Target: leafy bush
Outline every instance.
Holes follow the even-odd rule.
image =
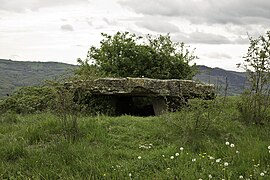
[[[80,60],[78,61],[81,65],[78,72],[86,74],[90,69],[93,75],[96,71],[92,71],[95,67],[97,72],[101,74],[106,74],[107,76],[126,77],[142,77],[166,79],[191,79],[195,74],[195,65],[191,66],[188,63],[197,57],[185,47],[184,43],[173,43],[169,35],[154,37],[149,35],[143,38],[127,32],[123,33],[118,32],[113,36],[102,33],[104,39],[99,43],[101,43],[100,47],[96,47],[92,46],[88,52],[87,59],[84,61]],[[88,65],[93,63],[95,65]]]
[[[42,87],[24,87],[18,90],[12,95],[0,102],[0,107],[1,111],[6,112],[10,111],[18,113],[34,113],[43,111],[51,109],[53,106],[55,98],[55,90],[50,87],[44,86]]]

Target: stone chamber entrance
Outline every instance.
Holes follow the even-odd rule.
[[[155,112],[154,106],[152,100],[153,102],[153,98],[145,97],[137,97],[127,96],[124,96],[120,97],[116,97],[116,104],[115,102],[116,108],[116,114],[119,115],[124,115],[124,114],[136,116],[152,116],[156,115]]]
[[[171,111],[170,112],[178,110],[181,106],[185,103],[182,98],[161,97],[137,96],[119,96],[114,95],[110,96],[104,96],[102,99],[106,101],[106,107],[110,107],[111,111],[112,110],[110,115],[117,116],[122,115],[143,116],[155,116],[160,115],[167,111]],[[99,99],[101,98],[101,96],[97,96],[95,97]]]

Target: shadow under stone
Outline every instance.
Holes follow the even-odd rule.
[[[122,97],[118,97],[117,96],[115,106],[116,104],[116,115],[125,115],[142,116],[154,116],[155,114],[154,108],[153,105],[151,98],[147,97],[136,97],[128,96],[124,96]]]

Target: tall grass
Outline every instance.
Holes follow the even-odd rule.
[[[268,123],[263,126],[244,123],[238,119],[239,114],[236,109],[238,99],[229,97],[227,103],[223,103],[195,100],[187,108],[175,113],[170,113],[157,117],[134,117],[130,116],[110,117],[100,115],[95,117],[78,117],[78,128],[80,132],[74,144],[67,142],[62,133],[62,125],[57,116],[47,113],[32,115],[15,115],[17,120],[13,122],[8,121],[6,115],[2,115],[0,123],[0,179],[201,179],[237,179],[241,178],[248,179],[269,179],[270,165],[270,127]]]

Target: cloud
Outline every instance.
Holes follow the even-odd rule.
[[[35,11],[41,8],[48,7],[59,6],[63,6],[72,4],[85,3],[89,3],[88,0],[22,0],[0,0],[0,5],[1,3],[0,10],[8,11],[17,12],[21,13],[27,11],[25,10],[30,10]]]
[[[179,32],[179,28],[175,25],[169,22],[162,20],[147,19],[142,21],[136,22],[136,25],[140,27],[145,28],[152,31],[162,33],[172,33]]]
[[[107,25],[114,26],[118,24],[117,21],[113,20],[114,19],[109,19],[105,17],[104,16],[102,20],[103,20]]]
[[[86,18],[84,18],[86,19],[82,21],[86,21],[86,22],[89,26],[93,26],[93,24],[94,18],[92,17],[89,18],[89,17]]]
[[[189,35],[190,43],[195,43],[212,44],[228,44],[232,43],[228,38],[222,35],[216,34],[207,33],[203,32],[194,32],[190,34]]]
[[[214,52],[213,53],[203,54],[205,56],[212,59],[232,59],[232,57],[230,55],[222,53]]]
[[[147,0],[149,1],[141,0],[123,0],[119,1],[120,5],[127,7],[131,9],[135,12],[139,14],[156,16],[177,17],[181,17],[187,19],[191,22],[197,24],[225,24],[229,23],[236,24],[246,24],[251,23],[255,24],[264,23],[270,23],[270,15],[269,11],[270,7],[270,1],[266,0],[205,0],[169,0],[171,1],[163,0]]]
[[[249,44],[249,40],[248,36],[242,37],[243,36],[239,36],[234,40],[235,44]]]
[[[184,32],[179,33],[174,36],[173,35],[173,39],[179,42],[183,42],[191,44],[231,44],[235,43],[226,37],[222,35],[209,33],[195,31],[197,32],[187,33],[182,33]]]
[[[90,21],[86,21],[89,26],[93,26],[93,23]]]
[[[10,57],[11,59],[16,60],[20,58],[20,56],[16,54],[12,54]]]
[[[135,1],[129,0],[122,1],[124,0],[120,1],[119,0],[120,5],[128,7],[138,13],[144,14],[147,15],[153,15],[172,16],[177,15],[178,13],[179,2],[176,0],[171,1],[161,0],[147,0],[149,1],[139,0]]]
[[[62,25],[61,28],[60,26],[61,30],[66,31],[74,31],[74,30],[73,26],[69,24],[64,24],[66,25]]]

